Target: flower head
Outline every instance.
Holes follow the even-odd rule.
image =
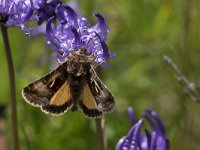
[[[92,27],[86,18],[79,15],[73,10],[70,6],[62,4],[57,5],[55,12],[56,14],[57,19],[57,23],[55,27],[53,28],[52,26],[53,22],[56,18],[52,17],[48,20],[46,30],[46,37],[47,43],[53,50],[57,52],[58,56],[58,57],[61,62],[64,61],[71,51],[76,51],[80,49],[81,48],[86,47],[87,49],[87,54],[89,55],[93,54],[97,57],[95,57],[95,62],[100,63],[104,62],[106,60],[110,57],[113,56],[108,52],[108,48],[105,42],[106,42],[107,37],[109,30],[106,24],[104,19],[100,14],[96,13],[93,15],[98,19],[98,23]]]
[[[144,111],[144,116],[148,121],[152,129],[152,132],[149,132],[149,131],[145,129],[145,134],[141,133],[141,128],[144,122],[144,119],[140,119],[137,123],[135,120],[135,118],[133,114],[133,110],[134,109],[130,108],[128,110],[130,118],[133,124],[133,125],[129,131],[127,136],[122,137],[116,146],[116,150],[169,150],[169,142],[167,138],[166,138],[164,126],[160,118],[156,113],[157,112],[148,109]]]
[[[33,9],[33,4],[32,0],[1,0],[0,3],[0,22],[5,24],[7,26],[14,26],[21,27],[22,30],[27,30],[27,26],[26,28],[25,24],[29,19],[32,15],[34,10]]]

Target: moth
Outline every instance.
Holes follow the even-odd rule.
[[[58,115],[62,114],[70,109],[72,111],[76,111],[80,107],[85,115],[92,118],[96,117],[100,117],[103,113],[112,111],[115,105],[114,98],[111,93],[98,77],[95,71],[97,64],[94,60],[94,55],[87,56],[87,49],[84,47],[76,51],[72,51],[67,58],[66,61],[59,66],[54,70],[45,76],[38,80],[32,83],[25,87],[22,91],[22,95],[25,100],[29,103],[35,106],[41,107],[42,111],[46,113],[49,113],[53,115]]]

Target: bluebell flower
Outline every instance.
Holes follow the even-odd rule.
[[[164,125],[163,124],[160,118],[155,111],[148,109],[144,111],[144,116],[147,120],[150,125],[152,130],[151,132],[146,129],[145,130],[145,134],[141,133],[141,129],[144,122],[144,119],[140,119],[137,123],[134,115],[133,110],[134,109],[130,108],[128,110],[130,118],[133,124],[127,135],[120,139],[117,145],[116,146],[116,150],[169,150],[169,142],[167,138],[166,138]]]
[[[84,47],[88,48],[87,49],[87,54],[89,55],[93,54],[97,57],[95,57],[95,62],[100,63],[108,62],[106,60],[112,56],[113,56],[112,53],[108,53],[108,48],[106,44],[106,41],[109,30],[107,25],[106,24],[104,19],[99,13],[95,13],[94,16],[98,19],[98,23],[92,27],[86,18],[79,15],[73,10],[70,6],[62,4],[57,5],[57,6],[55,11],[56,15],[50,18],[47,23],[46,32],[46,37],[47,43],[56,53],[57,51],[59,61],[62,62],[67,58],[71,51],[76,51]],[[52,28],[53,23],[52,22],[56,19],[57,19],[57,24],[53,27]]]
[[[28,29],[25,24],[30,18],[32,15],[34,11],[33,4],[32,0],[1,0],[0,3],[0,22],[6,25],[7,26],[15,26],[19,27],[23,30],[25,31],[28,30]]]

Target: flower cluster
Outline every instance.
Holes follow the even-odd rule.
[[[108,48],[106,44],[106,41],[109,30],[107,26],[103,17],[99,13],[95,13],[94,16],[97,17],[98,21],[97,25],[91,26],[86,18],[79,15],[68,5],[64,4],[59,0],[6,0],[8,1],[2,0],[0,3],[0,21],[4,23],[8,26],[16,26],[21,27],[21,29],[29,33],[30,29],[26,27],[25,23],[29,21],[33,21],[38,23],[38,25],[46,24],[46,30],[41,30],[45,36],[48,45],[52,49],[57,53],[59,61],[63,62],[70,53],[72,51],[76,51],[84,47],[88,48],[87,49],[87,54],[89,55],[93,54],[95,57],[95,62],[102,64],[108,64],[107,61],[113,54],[108,52]],[[37,27],[35,28],[32,27],[31,33],[35,34],[34,31],[40,31],[41,29]]]
[[[112,55],[108,52],[108,48],[105,42],[106,42],[107,37],[109,30],[103,18],[100,14],[96,13],[93,15],[96,16],[98,20],[97,24],[93,26],[91,26],[86,18],[78,15],[70,6],[61,4],[58,4],[55,11],[57,19],[57,23],[55,28],[52,28],[52,23],[55,18],[56,17],[52,17],[48,20],[46,30],[46,37],[47,43],[51,48],[57,52],[58,56],[58,57],[61,62],[64,61],[71,51],[75,51],[80,49],[81,48],[86,47],[87,49],[87,53],[88,55],[95,54],[96,57],[95,60],[97,63],[101,63],[107,60]]]
[[[26,28],[25,24],[31,17],[34,11],[33,4],[32,0],[1,0],[0,3],[0,23],[2,23],[6,25],[7,26],[16,26],[21,28],[22,30],[27,31],[27,26]]]
[[[150,110],[148,109],[144,111],[144,116],[148,121],[152,129],[152,132],[149,132],[149,131],[145,129],[145,134],[141,133],[141,128],[144,122],[144,119],[140,119],[137,123],[133,114],[133,110],[134,109],[130,108],[128,110],[130,118],[133,124],[133,125],[127,135],[120,139],[120,140],[116,146],[116,150],[169,150],[169,142],[167,138],[166,138],[164,125],[163,124],[160,118],[155,111]]]

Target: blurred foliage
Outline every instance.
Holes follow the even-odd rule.
[[[116,100],[116,108],[114,112],[110,114],[106,114],[106,133],[108,144],[108,149],[113,150],[116,144],[121,137],[127,133],[131,125],[127,113],[127,107],[132,106],[135,110],[136,114],[138,118],[142,117],[142,111],[146,108],[152,108],[160,115],[166,127],[167,135],[171,143],[171,149],[178,150],[176,149],[186,150],[190,149],[195,150],[199,149],[200,145],[200,122],[199,118],[200,110],[200,104],[191,100],[189,96],[184,93],[183,88],[177,81],[174,75],[174,71],[165,63],[162,58],[164,54],[168,54],[176,63],[184,74],[188,79],[197,83],[200,81],[200,69],[199,71],[200,57],[200,1],[196,0],[125,0],[85,0],[83,1],[77,1],[83,15],[87,17],[91,22],[95,23],[96,18],[92,16],[92,12],[99,12],[104,16],[110,28],[108,39],[109,50],[116,53],[116,57],[110,59],[110,68],[101,70],[102,79],[107,86],[112,92]],[[84,150],[93,150],[98,148],[98,144],[94,121],[83,116],[80,110],[76,113],[69,112],[59,117],[52,117],[41,112],[39,108],[36,108],[26,103],[21,96],[21,89],[29,83],[45,75],[50,69],[51,64],[56,61],[52,51],[45,44],[43,37],[39,37],[27,38],[19,29],[13,28],[9,28],[9,35],[14,61],[16,76],[17,100],[20,141],[22,150],[42,150],[51,149],[62,150],[67,149]],[[7,115],[7,140],[8,146],[12,144],[11,138],[10,101],[8,82],[7,67],[2,37],[0,37],[0,44],[1,48],[0,53],[0,104],[6,105]]]

